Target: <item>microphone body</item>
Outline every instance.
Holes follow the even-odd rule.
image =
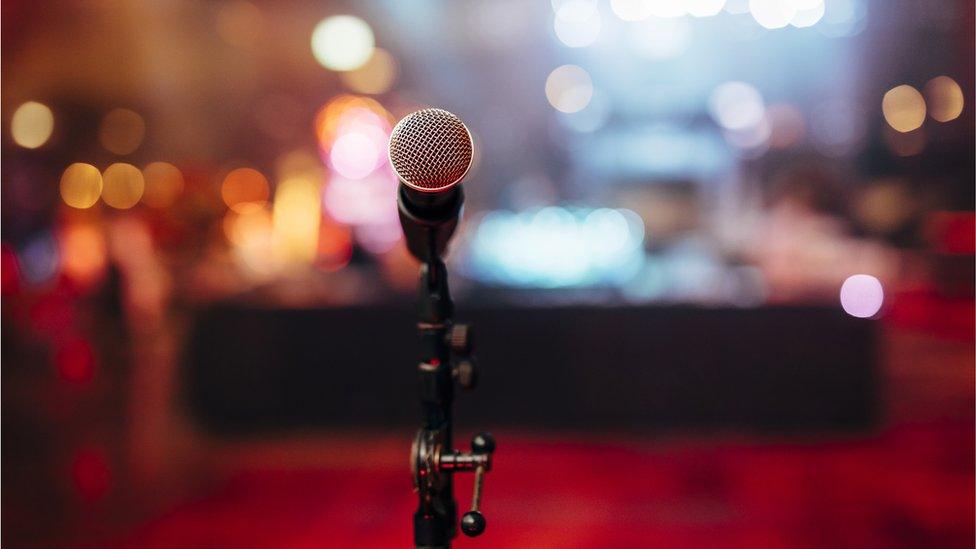
[[[473,155],[473,146],[470,132],[456,116],[444,110],[431,108],[415,112],[404,117],[394,128],[391,134],[389,149],[390,162],[400,181],[398,192],[398,204],[399,216],[409,250],[419,261],[430,262],[440,258],[456,228],[463,204],[463,194],[460,183],[470,167]]]
[[[428,263],[440,258],[444,253],[448,243],[455,231],[463,206],[463,191],[459,185],[441,193],[420,193],[401,183],[398,193],[398,203],[399,217],[408,249],[414,257],[423,262]]]

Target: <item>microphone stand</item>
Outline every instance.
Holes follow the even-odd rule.
[[[454,497],[453,476],[454,472],[476,472],[472,509],[461,518],[461,530],[468,536],[481,535],[487,523],[480,511],[480,502],[485,473],[490,470],[495,443],[490,434],[481,433],[472,438],[471,452],[460,452],[453,449],[453,405],[455,393],[455,382],[464,389],[473,389],[476,381],[475,363],[472,355],[473,339],[470,325],[453,323],[454,306],[449,293],[446,268],[441,256],[456,226],[464,196],[458,190],[456,198],[443,215],[425,218],[412,211],[401,189],[399,200],[400,217],[411,253],[421,261],[417,328],[421,346],[421,355],[417,371],[422,417],[421,427],[413,440],[410,459],[415,489],[420,503],[414,515],[414,539],[417,549],[449,548],[451,541],[457,534],[457,504]]]

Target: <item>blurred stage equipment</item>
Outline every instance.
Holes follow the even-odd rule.
[[[421,262],[419,291],[420,295],[418,330],[422,346],[418,375],[423,421],[411,448],[411,467],[420,505],[414,516],[414,537],[417,548],[449,547],[451,539],[456,536],[457,511],[453,493],[453,473],[458,472],[476,472],[471,510],[463,515],[460,529],[468,536],[481,535],[487,523],[479,508],[485,473],[490,470],[495,443],[490,434],[481,432],[472,439],[470,453],[453,450],[453,406],[455,381],[464,389],[474,389],[476,376],[471,325],[453,323],[453,304],[449,292],[446,267],[441,258],[456,228],[463,204],[463,193],[459,184],[471,165],[473,150],[471,135],[461,120],[447,111],[432,108],[418,111],[404,117],[392,131],[389,147],[390,162],[401,182],[398,193],[399,216],[410,252]]]

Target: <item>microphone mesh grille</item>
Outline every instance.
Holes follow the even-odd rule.
[[[394,170],[404,183],[418,191],[435,192],[447,189],[460,181],[469,169],[472,160],[473,148],[471,137],[467,129],[458,117],[447,111],[435,108],[429,108],[406,115],[393,129],[389,145],[389,157]]]

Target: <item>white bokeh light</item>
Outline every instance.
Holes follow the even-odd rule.
[[[695,17],[707,17],[716,15],[722,11],[726,4],[726,0],[686,0],[685,3],[688,14],[689,14]]]
[[[769,141],[772,131],[772,127],[767,116],[763,115],[758,123],[747,127],[735,130],[725,130],[724,135],[727,142],[734,147],[739,155],[748,158],[755,158],[765,153],[769,147]]]
[[[312,33],[311,44],[313,55],[320,64],[329,69],[339,71],[349,71],[358,68],[367,62],[372,55],[375,43],[373,32],[367,23],[358,17],[346,15],[327,17],[318,23]]]
[[[330,156],[330,162],[333,168],[344,177],[351,179],[362,179],[371,173],[378,165],[381,159],[381,151],[373,139],[363,133],[351,132],[342,135],[336,140],[331,149]]]
[[[813,26],[823,18],[825,11],[825,5],[823,0],[814,1],[811,6],[809,0],[796,0],[797,10],[790,22],[790,25],[800,28],[804,28]]]
[[[593,44],[599,36],[601,25],[600,12],[595,4],[582,0],[570,0],[560,6],[554,17],[554,28],[557,38],[568,47],[584,47]]]
[[[749,5],[750,11],[754,19],[762,26],[768,29],[775,29],[782,28],[788,25],[793,18],[796,12],[796,6],[789,0],[750,0]]]
[[[884,299],[884,292],[881,282],[875,277],[865,274],[858,274],[845,279],[840,291],[840,301],[844,310],[852,316],[860,318],[868,318],[874,316],[881,309]]]
[[[680,17],[687,14],[687,10],[685,0],[646,0],[651,14],[657,17],[669,18],[674,17]]]
[[[546,96],[551,105],[558,110],[565,113],[575,113],[585,108],[589,103],[593,95],[593,84],[589,75],[583,68],[573,65],[564,65],[553,70],[547,78],[545,89]]]
[[[665,59],[677,57],[686,51],[691,41],[692,28],[690,22],[685,18],[654,18],[630,27],[627,36],[629,44],[637,54],[653,59]]]
[[[646,19],[651,15],[650,6],[646,0],[610,0],[610,6],[612,11],[618,18],[624,21],[640,21]]]
[[[754,87],[746,83],[733,81],[721,84],[713,91],[709,99],[709,110],[714,120],[722,127],[729,130],[743,130],[754,127],[761,123],[764,116],[765,108],[762,96]]]
[[[323,204],[327,213],[337,222],[353,225],[386,225],[397,222],[396,190],[398,181],[392,174],[384,170],[379,170],[363,179],[349,179],[339,176],[331,178],[325,188],[322,196]]]

